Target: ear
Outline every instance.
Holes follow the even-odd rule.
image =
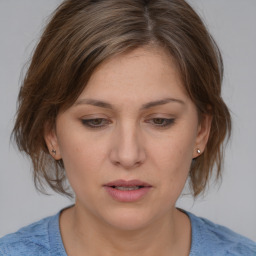
[[[198,126],[196,141],[194,150],[193,157],[194,158],[198,157],[204,151],[208,141],[211,128],[212,118],[212,116],[208,114],[202,114],[201,119],[200,117],[200,122]]]
[[[62,158],[61,155],[59,147],[59,145],[57,137],[55,128],[53,128],[47,123],[44,128],[44,139],[45,141],[50,154],[55,160],[59,160]]]

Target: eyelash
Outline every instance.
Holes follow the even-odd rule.
[[[82,119],[82,121],[83,125],[84,125],[90,128],[94,129],[98,129],[103,128],[108,124],[110,123],[110,122],[103,118],[96,118],[94,119]],[[103,125],[92,125],[91,123],[96,120],[100,120],[100,121],[104,120],[107,124]]]
[[[175,121],[175,119],[173,118],[169,119],[165,118],[152,118],[151,120],[150,118],[150,122],[152,120],[160,120],[164,122],[166,124],[152,124],[155,125],[158,127],[163,128],[171,126]]]
[[[82,119],[82,124],[90,128],[95,129],[99,129],[103,128],[108,124],[112,122],[105,120],[107,119],[101,118],[96,118],[94,119]],[[153,120],[158,120],[164,121],[160,123],[162,124],[152,124],[160,128],[163,128],[168,127],[174,124],[175,120],[174,118],[169,119],[165,118],[153,118],[148,120],[147,119],[147,123],[151,123],[149,122]],[[99,125],[91,124],[97,120],[98,122],[99,120],[101,124],[103,120],[106,123],[102,125],[102,124]],[[165,122],[164,123],[164,124],[161,123]]]

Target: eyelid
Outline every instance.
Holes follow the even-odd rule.
[[[96,117],[92,118],[92,117],[90,118],[81,118],[81,121],[83,125],[89,128],[93,129],[97,129],[104,128],[107,126],[112,122],[106,118],[100,117]],[[153,127],[154,126],[158,128],[167,128],[174,124],[175,120],[176,119],[172,117],[170,118],[155,116],[156,117],[151,117],[146,119],[145,121],[146,123],[150,123]],[[91,124],[96,121],[99,121],[99,124]],[[156,120],[160,121],[160,123],[155,123]]]
[[[81,118],[81,120],[82,124],[89,128],[96,129],[104,128],[109,124],[112,122],[106,119],[107,118],[96,117],[94,118]],[[101,120],[101,123],[103,120],[105,124],[95,125],[89,124],[92,122],[96,120]]]
[[[171,126],[175,123],[175,118],[171,118],[157,117],[153,117],[151,118],[146,120],[147,123],[149,123],[153,120],[160,119],[158,120],[162,120],[166,123],[164,124],[158,124],[152,123],[152,125],[158,128],[167,128]]]

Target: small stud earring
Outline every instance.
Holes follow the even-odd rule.
[[[56,155],[56,151],[57,150],[53,149],[50,151],[55,155]]]
[[[197,152],[199,154],[201,154],[201,151],[198,147]]]

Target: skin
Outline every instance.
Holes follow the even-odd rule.
[[[203,116],[199,124],[197,108],[187,94],[183,86],[176,67],[170,56],[162,48],[143,47],[112,58],[102,64],[96,69],[88,83],[74,105],[64,112],[58,114],[56,122],[56,129],[45,132],[45,139],[50,152],[53,147],[56,151],[55,159],[63,159],[67,176],[76,196],[76,202],[74,206],[63,211],[60,218],[60,229],[65,248],[69,256],[94,255],[189,255],[191,240],[191,231],[190,222],[187,215],[175,208],[175,204],[181,193],[187,179],[192,159],[198,156],[197,149],[204,150],[208,139],[211,122],[211,116]],[[137,179],[152,184],[152,188],[141,200],[134,202],[119,202],[110,197],[102,185],[118,179],[130,180]],[[85,103],[85,99],[91,99],[103,101],[112,105],[112,109]],[[141,109],[144,104],[161,100],[167,98],[175,99],[165,104],[152,106],[146,109]],[[100,128],[91,128],[82,122],[86,119],[97,119],[89,123]],[[172,119],[169,125],[165,126],[167,119]]]

